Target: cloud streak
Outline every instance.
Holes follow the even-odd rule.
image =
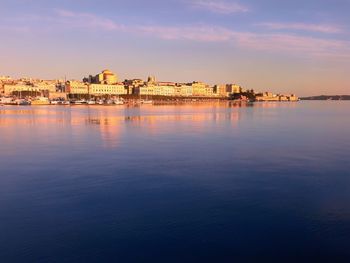
[[[206,10],[214,13],[225,14],[227,15],[237,13],[244,13],[249,11],[249,8],[237,2],[231,2],[223,1],[217,0],[219,1],[213,0],[196,0],[192,2],[192,6],[198,9]]]
[[[54,10],[58,16],[59,20],[58,21],[62,23],[68,23],[68,24],[76,27],[94,29],[100,29],[113,31],[114,30],[123,30],[123,25],[118,24],[116,23],[112,20],[104,18],[102,18],[93,14],[87,13],[78,13],[66,10],[58,9]]]
[[[338,27],[333,25],[320,24],[316,24],[296,23],[260,23],[259,26],[272,30],[290,30],[305,31],[323,33],[331,33],[333,34],[342,32],[342,29]]]
[[[88,13],[82,13],[65,10],[55,10],[55,15],[47,18],[43,17],[45,23],[49,24],[50,28],[56,27],[56,29],[73,30],[101,31],[115,32],[117,34],[131,34],[136,36],[151,37],[171,41],[188,41],[221,43],[225,43],[242,49],[285,54],[306,57],[321,57],[341,59],[350,59],[350,42],[345,40],[341,40],[326,38],[303,36],[290,33],[275,33],[245,32],[237,31],[224,27],[201,24],[197,25],[181,26],[138,25],[127,25],[114,22],[112,19],[104,18]],[[314,30],[329,31],[334,31],[310,27]],[[309,29],[311,28],[299,25],[296,28],[305,28]]]

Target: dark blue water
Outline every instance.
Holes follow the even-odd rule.
[[[350,102],[302,102],[289,103],[256,104],[252,107],[231,107],[226,104],[197,104],[177,106],[143,106],[139,108],[115,107],[39,107],[0,107],[0,262],[315,262],[350,262]]]

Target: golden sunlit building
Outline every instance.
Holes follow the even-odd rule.
[[[111,71],[107,69],[95,76],[90,75],[88,78],[84,78],[84,82],[86,82],[96,84],[109,84],[107,85],[115,84],[118,82],[118,78],[116,74]]]
[[[270,92],[265,92],[261,94],[258,94],[256,97],[257,102],[258,101],[298,101],[299,99],[298,97],[293,94],[291,95],[276,95]]]
[[[66,84],[66,89],[67,93],[74,94],[88,94],[89,92],[89,88],[87,83],[77,82],[79,81],[68,81]]]
[[[192,85],[192,91],[193,96],[202,97],[213,97],[214,95],[214,88],[209,86],[208,84],[201,82],[194,82],[190,85]]]
[[[35,87],[31,85],[26,85],[16,84],[18,85],[5,84],[3,90],[4,88],[4,94],[7,95],[11,95],[15,92],[41,92],[41,90],[39,87]]]
[[[139,94],[139,87],[144,86],[145,84],[145,82],[143,80],[139,79],[133,79],[131,80],[126,80],[125,79],[124,84],[128,92],[128,94]]]
[[[146,85],[141,87],[140,87],[137,89],[140,95],[145,95],[164,96],[175,96],[175,83],[166,83],[162,82],[154,84],[151,82]]]
[[[193,96],[193,90],[192,85],[182,84],[181,84],[177,86],[176,85],[175,90],[176,96],[185,97],[189,97]]]
[[[175,85],[160,85],[158,86],[154,86],[154,95],[163,96],[175,96]]]
[[[222,97],[229,97],[230,93],[231,92],[227,92],[227,90],[226,85],[215,85],[214,88],[214,92],[217,96]]]
[[[230,93],[231,94],[238,94],[243,92],[242,87],[236,84],[227,84],[226,87],[226,92]]]
[[[123,84],[108,85],[106,84],[89,84],[89,93],[92,95],[126,95],[128,91],[127,90]]]

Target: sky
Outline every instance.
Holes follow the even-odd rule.
[[[213,84],[235,83],[257,91],[271,91],[277,93],[295,93],[301,96],[325,94],[350,94],[350,0],[239,0],[99,0],[0,0],[0,75],[9,75],[13,77],[34,77],[46,79],[66,78],[79,80],[86,76],[99,73],[104,69],[109,69],[117,73],[121,80],[136,78],[146,79],[148,75],[155,75],[158,80],[181,82],[202,81]]]

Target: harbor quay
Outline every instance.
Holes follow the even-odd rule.
[[[132,103],[150,104],[154,102],[173,102],[180,101],[184,102],[216,100],[230,100],[246,102],[275,101],[298,101],[299,99],[295,94],[274,94],[270,92],[257,92],[253,90],[246,89],[237,84],[218,84],[212,86],[206,83],[198,81],[194,81],[190,83],[165,82],[157,81],[154,76],[150,76],[147,80],[137,79],[124,80],[120,82],[117,75],[109,70],[103,70],[100,74],[87,76],[80,81],[74,80],[46,80],[27,78],[13,79],[9,77],[0,77],[0,104],[25,105],[48,105],[87,104],[92,105],[96,104],[105,105]]]

